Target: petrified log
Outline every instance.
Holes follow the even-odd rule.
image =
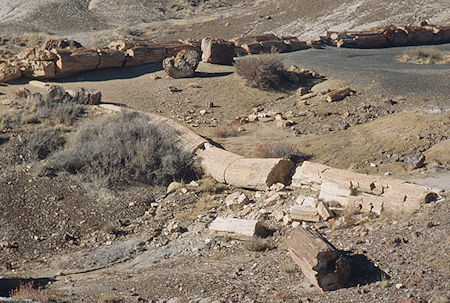
[[[433,40],[434,42],[439,43],[450,43],[450,25],[445,25],[447,26],[436,26],[432,27],[434,28],[433,34],[434,32]]]
[[[153,45],[154,43],[153,41],[149,40],[148,40],[126,39],[124,40],[120,40],[111,42],[108,46],[108,48],[114,50],[118,50],[124,52],[132,48],[146,46]]]
[[[58,59],[56,63],[56,76],[65,75],[92,70],[96,69],[99,64],[100,57],[96,50],[88,49],[83,49],[79,49],[71,50],[66,49],[60,50],[52,50],[57,55]]]
[[[287,48],[286,51],[290,52],[302,50],[307,49],[309,48],[306,41],[301,41],[296,37],[286,37],[282,39]]]
[[[339,101],[352,94],[354,91],[348,87],[340,89],[331,91],[332,92],[328,93],[327,100],[328,102],[332,102]]]
[[[64,39],[49,39],[44,42],[42,49],[44,50],[61,49],[69,48],[73,49],[82,48],[84,47],[78,42],[74,40]]]
[[[311,48],[317,49],[321,49],[323,48],[322,41],[323,40],[311,40],[306,42],[308,47]]]
[[[263,51],[263,49],[260,43],[258,42],[254,42],[250,43],[242,44],[241,47],[249,54],[261,54]]]
[[[319,215],[318,210],[314,207],[303,205],[295,205],[290,208],[290,215],[293,221],[298,221],[315,222],[319,222],[320,218]]]
[[[32,77],[48,79],[52,79],[56,77],[56,65],[54,61],[34,61],[31,63],[32,71]]]
[[[405,27],[406,33],[407,31],[408,43],[410,45],[418,45],[429,44],[433,42],[433,29],[432,27],[410,26],[409,27]]]
[[[267,189],[274,184],[279,183],[285,184],[287,180],[286,179],[294,166],[293,162],[287,159],[251,158],[242,158],[244,159],[239,159],[231,163],[226,169],[224,174],[226,183],[239,187],[254,189]]]
[[[264,41],[260,42],[262,48],[262,52],[265,53],[281,53],[286,51],[287,49],[287,47],[284,41],[276,40],[274,41]]]
[[[343,287],[350,276],[351,272],[351,267],[347,259],[331,244],[316,231],[299,227],[292,231],[288,244],[288,249],[292,258],[300,267],[303,273],[312,284],[325,291],[335,290]]]
[[[387,46],[387,38],[381,33],[375,33],[371,34],[363,34],[357,35],[354,39],[354,47],[361,48],[378,48]]]
[[[193,51],[198,53],[198,52],[195,47],[194,47],[190,45],[178,42],[171,42],[169,43],[164,43],[164,45],[166,49],[166,57],[169,57],[176,56],[179,52],[183,50],[188,51]]]
[[[226,183],[225,176],[225,172],[228,167],[234,162],[239,159],[243,159],[244,157],[230,152],[220,148],[215,147],[210,144],[205,144],[205,149],[200,151],[197,153],[200,159],[202,168],[205,173],[213,177],[217,181],[222,183]]]
[[[408,44],[408,40],[407,33],[403,28],[399,28],[392,25],[388,25],[384,30],[383,33],[387,40],[389,46],[403,46]]]
[[[166,58],[167,54],[165,46],[160,45],[155,45],[151,46],[140,46],[129,49],[126,51],[127,57],[125,64],[127,66],[135,66],[152,63],[161,62]]]
[[[97,65],[97,69],[101,69],[115,67],[121,67],[124,65],[125,61],[125,57],[126,57],[124,52],[112,49],[102,49],[98,48],[97,51],[100,57],[100,62],[98,66]]]
[[[379,214],[383,210],[394,212],[410,213],[419,209],[423,204],[435,201],[438,197],[438,190],[415,184],[408,183],[397,179],[380,176],[372,176],[333,168],[305,161],[302,166],[297,169],[293,177],[292,186],[309,185],[316,189],[320,189],[319,199],[328,202],[337,202],[342,205],[346,206],[353,203],[353,205],[358,204],[362,211],[372,211]]]
[[[6,63],[0,63],[0,83],[5,82],[7,82],[19,79],[22,77],[22,72],[20,68],[19,67],[10,65]]]
[[[202,61],[207,63],[218,64],[230,65],[233,63],[233,59],[235,50],[235,45],[232,43],[224,40],[216,39],[204,38],[201,43]]]
[[[274,41],[279,40],[279,38],[273,34],[264,34],[262,35],[258,35],[246,36],[232,39],[231,41],[237,46],[242,46],[243,44],[247,44],[257,42],[270,41]]]
[[[209,225],[209,230],[219,235],[226,235],[235,238],[243,240],[247,240],[256,237],[265,235],[266,231],[263,225],[256,220],[249,220],[234,218],[228,218],[218,217]]]

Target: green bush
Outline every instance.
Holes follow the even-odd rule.
[[[152,124],[150,118],[138,113],[121,113],[114,116],[108,116],[96,121],[92,121],[82,124],[69,141],[65,149],[53,156],[49,162],[52,169],[60,170],[62,169],[74,174],[81,173],[91,180],[99,180],[103,185],[110,186],[136,181],[154,185],[166,185],[175,180],[188,180],[196,177],[196,170],[194,164],[193,155],[179,148],[175,142],[175,134],[173,130],[160,125]]]

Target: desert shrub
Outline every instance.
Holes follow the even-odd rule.
[[[295,146],[286,143],[281,141],[270,141],[265,143],[259,144],[257,147],[257,153],[259,157],[264,158],[285,158],[289,157],[293,155],[301,155]]]
[[[431,47],[417,47],[419,48],[407,49],[403,54],[398,57],[399,61],[406,62],[411,62],[419,64],[441,64],[450,63],[450,53],[445,52]]]
[[[233,121],[228,123],[223,123],[219,125],[213,129],[213,136],[220,138],[222,138],[235,137],[239,135],[239,131],[240,123],[237,121]]]
[[[11,291],[10,296],[16,299],[21,299],[37,301],[44,303],[51,302],[56,302],[55,298],[55,294],[49,290],[42,287],[36,287],[32,281],[27,283],[21,283],[18,288]]]
[[[189,180],[196,176],[196,171],[194,164],[193,155],[183,150],[174,141],[176,135],[174,131],[163,126],[151,123],[150,118],[137,113],[121,113],[112,117],[108,116],[96,121],[89,121],[81,125],[69,141],[65,149],[53,156],[49,163],[52,168],[58,170],[62,169],[72,173],[81,173],[89,179],[100,181],[103,185],[112,186],[130,182],[137,181],[153,185],[166,185],[175,180]]]
[[[19,145],[19,151],[23,159],[28,160],[40,160],[45,159],[53,153],[61,149],[65,145],[66,141],[62,132],[58,129],[53,129],[49,130],[42,130],[31,133],[25,136],[22,140],[22,144]]]
[[[246,80],[247,84],[253,87],[256,87],[265,90],[277,90],[283,88],[283,82],[285,82],[287,78],[286,71],[282,63],[281,56],[274,54],[261,54],[263,55],[250,56],[241,58],[234,64],[237,74]]]
[[[262,239],[258,238],[254,238],[249,241],[244,242],[243,245],[244,248],[249,251],[262,251],[266,250],[268,246],[266,242]]]
[[[71,100],[58,98],[61,96],[49,96],[45,99],[39,92],[26,97],[22,110],[21,119],[22,124],[41,123],[45,121],[49,121],[54,123],[68,125],[72,125],[76,119],[84,113],[84,111],[81,105],[71,102]]]

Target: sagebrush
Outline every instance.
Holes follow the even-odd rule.
[[[121,113],[111,117],[105,117],[95,121],[89,121],[81,125],[66,145],[65,149],[55,154],[49,161],[49,168],[56,170],[65,170],[74,174],[81,173],[89,179],[100,181],[103,185],[110,186],[136,181],[154,185],[166,185],[175,180],[191,180],[197,176],[198,172],[194,164],[193,155],[183,149],[175,143],[176,135],[175,131],[156,123],[151,123],[151,119],[144,115],[132,112],[133,113]]]
[[[264,158],[287,158],[293,155],[297,155],[302,156],[299,151],[296,147],[292,145],[282,141],[271,141],[264,143],[257,145],[257,153],[259,157]]]
[[[406,62],[411,62],[419,64],[443,64],[450,63],[450,52],[446,52],[430,47],[418,47],[416,48],[408,49],[402,54],[398,57],[399,61]]]
[[[250,56],[241,58],[235,62],[234,66],[235,66],[237,74],[245,79],[248,85],[265,90],[279,90],[284,86],[284,82],[288,81],[287,73],[284,67],[280,56],[276,54],[261,54],[263,55]]]

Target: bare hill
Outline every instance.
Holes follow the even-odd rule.
[[[422,0],[406,1],[349,0],[345,1],[329,0],[308,1],[304,0],[282,0],[278,1],[262,0],[247,1],[231,0],[171,0],[167,1],[147,0],[140,1],[108,0],[40,0],[30,2],[25,0],[13,0],[0,2],[0,32],[48,31],[61,35],[91,32],[100,32],[104,34],[120,26],[134,26],[145,32],[151,30],[156,37],[175,36],[182,37],[211,35],[226,38],[243,34],[270,32],[282,35],[294,35],[305,39],[317,37],[322,31],[330,29],[338,30],[366,28],[388,23],[399,24],[411,23],[426,19],[433,23],[450,23],[450,7],[447,0],[426,1]]]

